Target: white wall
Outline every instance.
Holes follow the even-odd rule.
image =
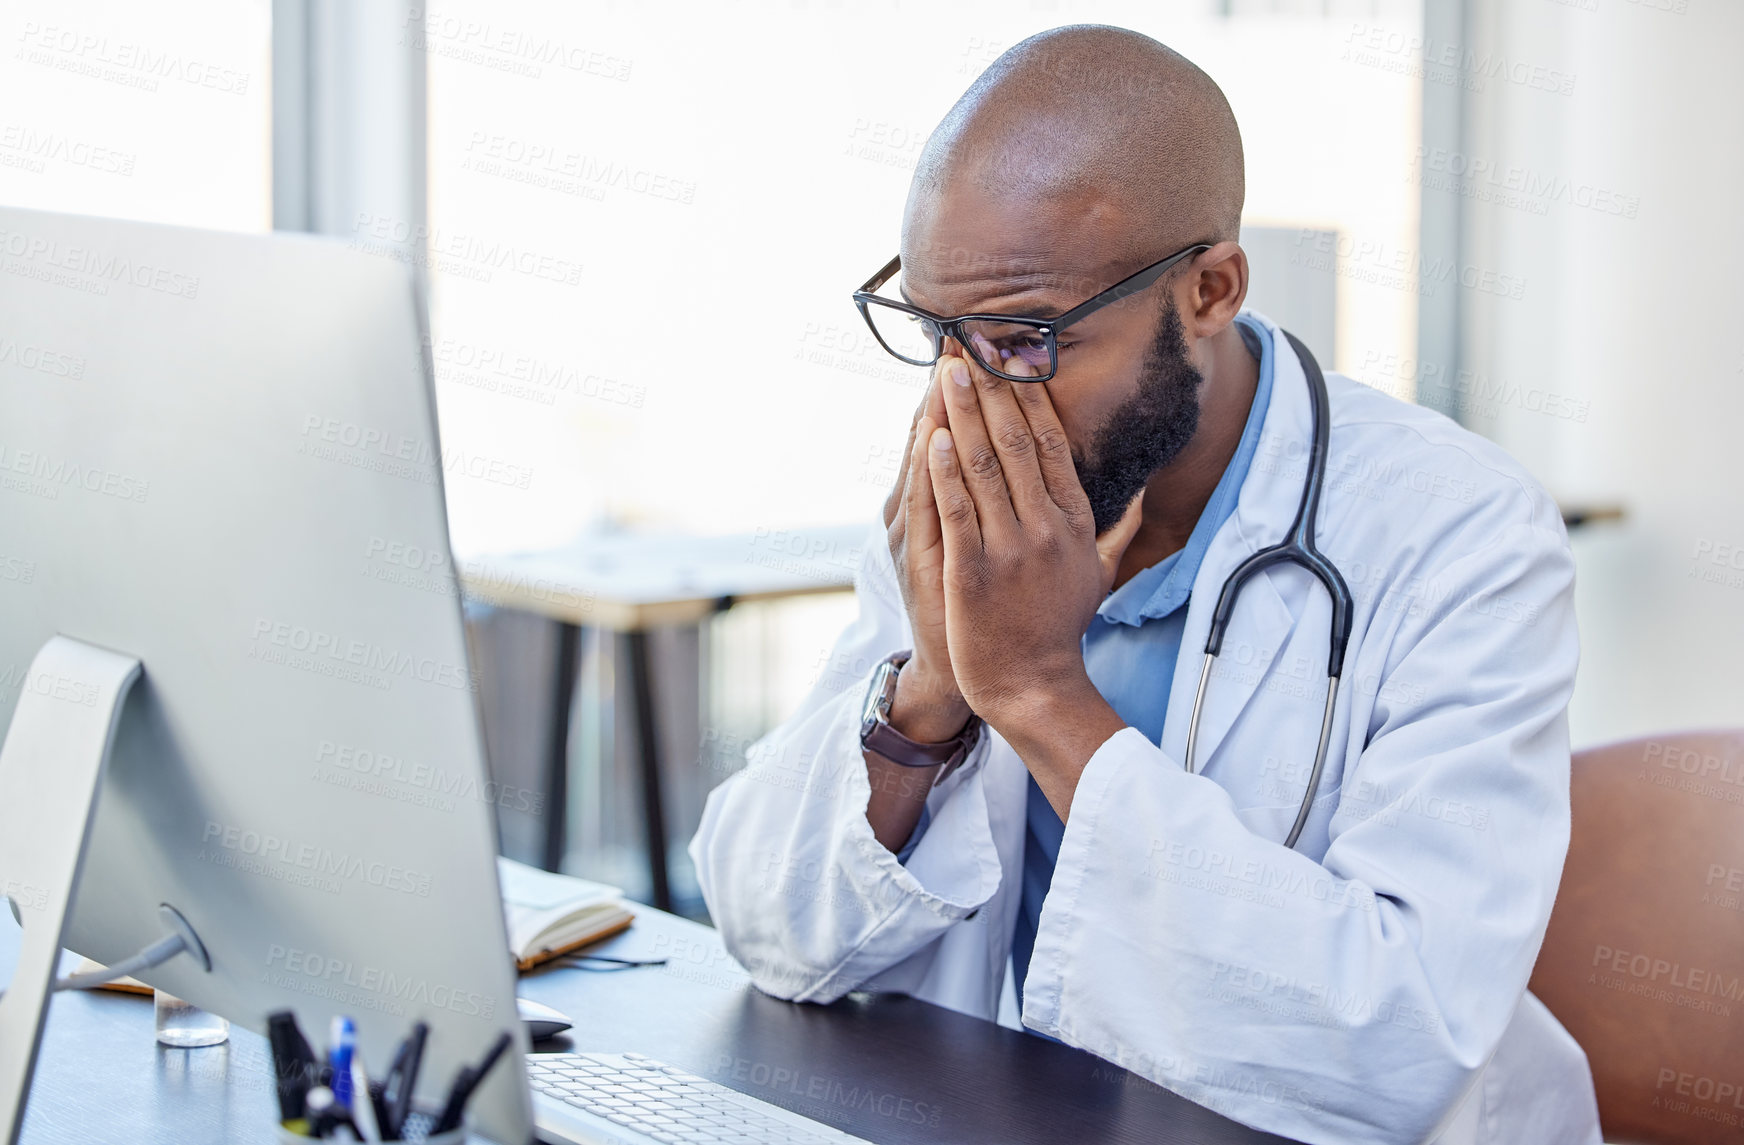
[[[1471,423],[1511,449],[1565,502],[1618,501],[1629,514],[1621,525],[1596,525],[1575,533],[1583,662],[1571,715],[1576,746],[1667,729],[1744,723],[1744,483],[1737,460],[1744,442],[1744,349],[1739,340],[1744,244],[1744,72],[1736,57],[1744,36],[1744,3],[1726,0],[1472,0],[1475,18],[1460,66],[1483,90],[1473,93],[1466,151],[1501,173],[1466,181],[1469,192],[1487,186],[1492,202],[1467,197],[1468,262],[1524,281],[1519,299],[1470,291],[1464,357],[1477,386],[1502,386],[1500,398],[1467,397]],[[1506,199],[1509,168],[1514,182],[1549,181],[1550,194]],[[1533,81],[1567,91],[1535,90]]]

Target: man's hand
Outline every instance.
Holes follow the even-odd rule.
[[[925,458],[926,445],[936,427],[945,424],[946,414],[939,382],[951,369],[967,369],[961,358],[946,354],[936,365],[922,405],[917,409],[901,468],[884,508],[887,536],[899,586],[914,638],[913,657],[898,677],[898,693],[889,718],[896,729],[917,742],[943,742],[959,732],[972,714],[956,683],[948,650],[944,585],[945,554],[940,521]]]
[[[961,360],[948,355],[935,365],[932,381],[914,418],[901,468],[884,508],[888,542],[914,641],[913,656],[897,677],[897,690],[887,718],[894,729],[916,742],[941,743],[957,735],[973,716],[954,679],[946,637],[943,537],[924,451],[934,429],[947,420],[938,379]],[[909,767],[890,762],[869,749],[864,754],[871,789],[866,814],[878,842],[895,853],[912,834],[939,767]]]
[[[1141,522],[1141,495],[1107,536],[1097,540],[1091,509],[1076,475],[1068,441],[1044,383],[1010,383],[967,361],[960,376],[954,369],[935,387],[943,391],[948,427],[936,427],[924,443],[942,532],[946,636],[957,685],[972,708],[1012,742],[1063,819],[1082,767],[1096,746],[1124,725],[1089,681],[1082,654],[1082,636],[1114,579],[1121,555]],[[1015,356],[1006,368],[1013,375],[1032,372]],[[976,348],[991,359],[993,347],[981,342]]]

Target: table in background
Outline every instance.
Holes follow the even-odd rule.
[[[623,636],[628,650],[653,904],[665,910],[672,906],[667,864],[667,839],[646,632],[655,626],[694,626],[739,602],[772,600],[849,589],[870,529],[865,523],[838,527],[774,530],[717,537],[625,533],[593,536],[567,548],[535,553],[494,555],[460,563],[461,586],[469,598],[546,617],[559,624],[552,721],[545,777],[547,820],[541,864],[549,870],[560,870],[565,846],[568,742],[580,628],[588,625]]]
[[[564,852],[570,705],[576,683],[576,656],[581,626],[591,626],[623,635],[628,649],[653,905],[668,910],[673,906],[667,869],[668,848],[646,635],[650,627],[697,625],[738,602],[771,600],[851,588],[860,552],[871,536],[868,524],[859,524],[711,537],[625,533],[594,536],[569,547],[544,552],[498,555],[462,563],[462,589],[474,599],[543,616],[559,624],[552,722],[544,782],[548,815],[541,860],[546,869],[560,870]],[[1561,512],[1570,528],[1623,517],[1619,505],[1565,505]]]
[[[641,906],[634,927],[591,951],[627,958],[666,957],[667,965],[598,973],[557,964],[521,978],[520,994],[556,1006],[578,1023],[569,1035],[539,1044],[541,1050],[640,1052],[883,1145],[1096,1142],[1159,1145],[1254,1145],[1285,1140],[1245,1128],[1089,1054],[904,996],[857,994],[827,1007],[787,1003],[759,994],[710,928]],[[54,996],[29,1105],[22,1145],[247,1145],[274,1142],[277,1104],[265,1039],[234,1026],[227,1045],[187,1050],[157,1046],[150,998],[101,992]],[[0,981],[9,980],[19,944],[16,928],[0,928]]]

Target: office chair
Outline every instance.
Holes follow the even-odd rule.
[[[1592,1069],[1605,1141],[1643,1145],[1703,1145],[1744,1140],[1744,730],[1677,734],[1608,745],[1577,753],[1573,759],[1571,840],[1559,892],[1529,987],[1584,1048]]]

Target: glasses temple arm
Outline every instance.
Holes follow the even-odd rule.
[[[1198,244],[1141,270],[1108,288],[1100,294],[1059,316],[1052,324],[1053,330],[1057,332],[1105,307],[1146,289],[1181,261],[1209,249],[1212,244]]]
[[[872,293],[881,287],[892,278],[901,268],[901,257],[897,255],[861,287],[857,293]]]

